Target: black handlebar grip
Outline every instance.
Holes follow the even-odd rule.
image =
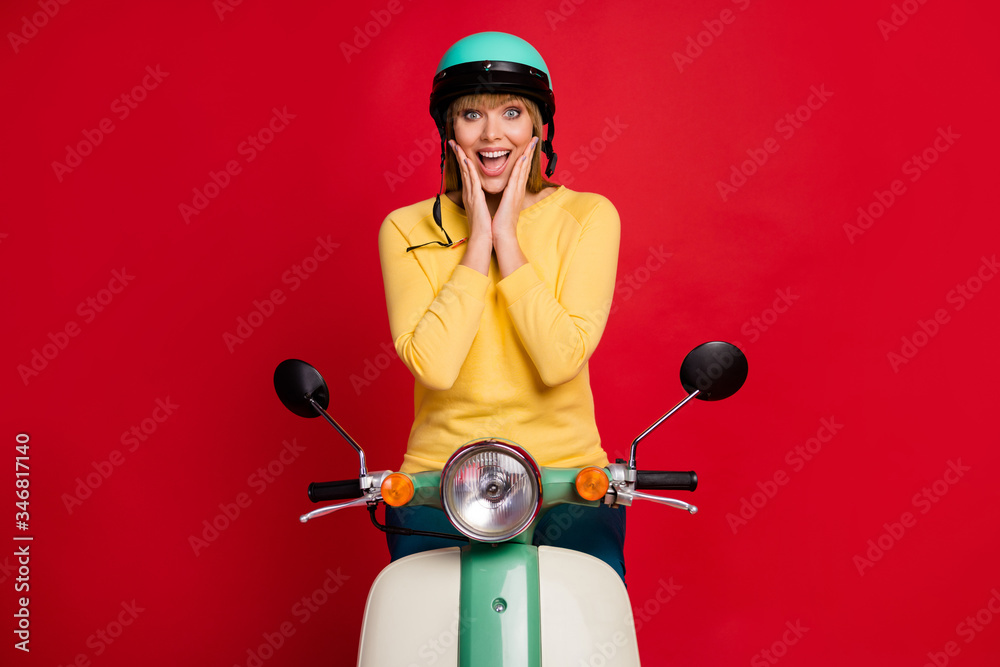
[[[356,478],[355,479],[315,483],[311,483],[308,488],[308,497],[313,503],[330,500],[347,499],[352,499],[361,497],[363,493],[360,486],[360,480]]]
[[[636,474],[636,489],[663,490],[674,490],[695,491],[698,483],[697,474],[693,471],[682,472],[676,471],[646,471],[638,470]]]

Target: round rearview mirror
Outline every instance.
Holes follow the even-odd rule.
[[[329,393],[327,385],[318,371],[308,363],[297,359],[287,359],[278,365],[274,373],[274,387],[279,398],[286,408],[298,416],[310,418],[320,416],[310,402],[310,398],[314,399],[325,411],[329,405]]]
[[[748,372],[747,359],[741,350],[734,345],[726,342],[714,341],[699,345],[686,355],[680,369],[680,377],[682,385],[689,394],[696,390],[700,392],[695,398],[708,401],[722,400],[736,393],[744,385]]]

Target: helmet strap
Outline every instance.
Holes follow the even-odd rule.
[[[441,179],[433,208],[433,218],[436,224],[441,230],[448,243],[443,243],[439,241],[433,241],[413,246],[406,248],[406,252],[428,245],[435,244],[445,247],[452,247],[454,243],[443,226],[441,211],[441,196],[444,185],[444,168],[446,152],[446,145],[444,137],[442,132],[440,169],[441,173]]]
[[[449,246],[453,244],[453,242],[443,226],[441,211],[441,194],[444,188],[444,168],[446,157],[446,144],[444,138],[442,138],[441,146],[440,177],[439,189],[433,209],[433,215],[435,222],[444,234]]]
[[[554,118],[549,119],[546,139],[542,142],[542,149],[548,159],[547,165],[545,171],[546,177],[552,177],[556,167],[558,156],[554,151],[552,141],[555,133],[554,122]]]

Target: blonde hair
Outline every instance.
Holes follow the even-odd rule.
[[[557,187],[557,184],[550,181],[542,175],[541,164],[541,148],[543,124],[540,112],[536,103],[527,98],[510,94],[482,93],[468,95],[458,98],[449,105],[446,123],[446,140],[454,139],[454,122],[460,111],[471,108],[495,108],[512,100],[520,101],[526,108],[532,123],[533,135],[540,138],[534,149],[526,187],[527,192],[537,193],[548,187]],[[450,148],[446,148],[446,158],[444,174],[446,191],[461,191],[462,187],[461,175],[454,152]]]

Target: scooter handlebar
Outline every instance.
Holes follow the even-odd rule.
[[[311,483],[308,488],[308,497],[314,503],[331,500],[335,500],[350,499],[362,497],[363,494],[358,477],[353,479],[315,483]]]
[[[698,483],[697,474],[693,471],[682,472],[678,471],[664,471],[636,470],[636,489],[661,490],[674,490],[695,491]]]
[[[636,490],[675,490],[694,491],[699,483],[695,471],[663,471],[637,470],[636,475]],[[314,503],[333,500],[345,500],[363,497],[363,492],[358,478],[352,479],[326,482],[311,483],[308,488],[308,497]]]

